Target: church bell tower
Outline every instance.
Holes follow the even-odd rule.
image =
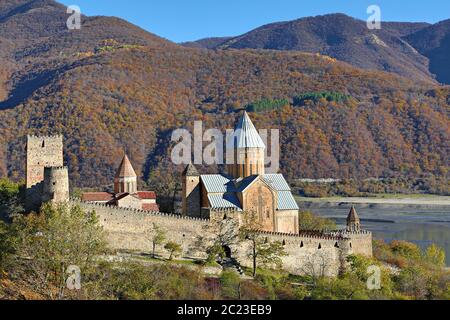
[[[114,191],[116,194],[121,193],[126,193],[133,194],[137,193],[137,176],[135,172],[127,155],[124,156],[116,174],[114,181]]]

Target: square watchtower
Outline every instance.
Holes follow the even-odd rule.
[[[44,167],[63,167],[63,139],[62,135],[40,137],[29,135],[27,138],[27,148],[26,171],[26,183],[27,193],[26,191],[27,205],[27,209],[36,209],[41,203],[42,192],[44,177]]]

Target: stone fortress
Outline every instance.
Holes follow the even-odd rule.
[[[208,175],[201,175],[193,165],[188,165],[182,175],[182,214],[160,213],[153,201],[157,198],[148,192],[140,197],[135,182],[137,178],[127,156],[123,159],[116,176],[114,193],[92,193],[84,194],[81,200],[69,198],[69,180],[67,167],[63,167],[63,145],[62,136],[46,137],[27,136],[27,208],[36,210],[43,202],[65,202],[96,213],[108,237],[112,249],[139,252],[149,252],[151,245],[150,240],[154,231],[154,223],[167,232],[167,241],[174,241],[182,245],[182,254],[183,258],[203,259],[207,256],[203,247],[217,235],[212,231],[218,220],[238,227],[242,224],[242,214],[250,211],[262,227],[259,232],[266,242],[281,241],[287,255],[282,257],[283,269],[293,274],[309,274],[335,276],[347,266],[346,258],[353,253],[372,257],[372,234],[362,229],[356,209],[352,208],[347,219],[347,226],[344,230],[328,231],[303,230],[299,229],[299,209],[289,187],[282,174],[266,174],[264,170],[264,145],[247,113],[244,113],[237,126],[237,142],[234,146],[236,163],[227,166],[227,173]],[[240,265],[251,267],[253,262],[248,258],[249,243],[230,243],[223,245],[227,256]],[[125,193],[124,201],[119,201]]]
[[[50,200],[59,201],[65,201],[69,196],[69,187],[68,168],[63,166],[63,137],[60,135],[56,136],[46,137],[27,136],[27,143],[26,174],[26,206],[28,210],[36,210],[40,207],[42,203]]]

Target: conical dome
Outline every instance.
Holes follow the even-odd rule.
[[[199,172],[198,171],[195,166],[191,163],[192,164],[187,165],[185,169],[182,174],[184,175],[182,176],[200,176]]]
[[[265,145],[252,122],[247,112],[244,112],[236,127],[231,140],[229,135],[227,138],[227,151],[234,149],[234,158],[230,161],[227,162],[228,173],[235,178],[243,178],[255,175],[264,175],[265,171]]]
[[[137,177],[137,176],[133,168],[129,159],[126,154],[125,154],[122,160],[115,177],[117,178],[122,177]]]
[[[347,221],[350,222],[359,222],[360,220],[355,208],[355,207],[352,206],[352,207],[347,218]]]
[[[121,193],[126,193],[133,194],[137,192],[137,176],[132,166],[130,161],[125,154],[118,169],[114,181],[114,191],[116,194]]]
[[[356,211],[355,207],[352,206],[352,207],[347,218],[347,231],[352,232],[359,232],[361,229],[360,219]]]
[[[244,112],[243,116],[241,117],[235,130],[236,134],[236,148],[264,148],[266,147],[255,127],[252,122],[247,112]]]

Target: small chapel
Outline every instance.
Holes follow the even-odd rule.
[[[109,205],[113,206],[143,210],[148,211],[159,211],[159,207],[156,201],[156,194],[152,191],[138,191],[137,176],[133,167],[127,155],[125,154],[120,164],[114,179],[114,192],[88,192],[82,194],[82,201]]]

